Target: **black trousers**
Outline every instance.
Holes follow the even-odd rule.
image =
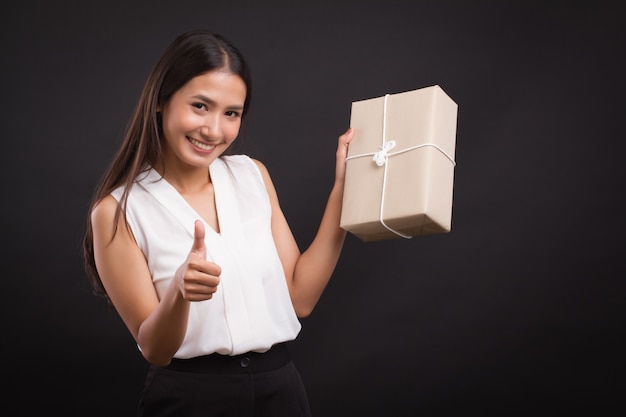
[[[174,359],[168,367],[151,366],[146,377],[145,386],[139,404],[139,417],[310,417],[311,414],[305,389],[298,371],[291,359],[285,344],[278,344],[265,353],[252,352],[235,356],[227,356],[215,354],[191,359]]]

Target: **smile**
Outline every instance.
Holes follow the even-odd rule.
[[[212,145],[208,145],[201,142],[193,138],[189,137],[186,138],[195,146],[203,150],[211,150],[216,146]]]

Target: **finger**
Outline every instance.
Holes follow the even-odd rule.
[[[345,133],[340,136],[338,141],[338,145],[336,155],[336,164],[335,179],[340,182],[344,180],[345,172],[346,159],[348,155],[348,146],[354,136],[354,129],[348,128]]]
[[[207,284],[209,283],[202,282],[204,283],[192,282],[185,282],[184,287],[186,295],[187,294],[207,295],[212,294],[216,292],[218,288],[218,284],[212,285]]]
[[[338,159],[343,160],[347,155],[348,148],[348,144],[350,143],[353,138],[354,134],[354,129],[348,128],[345,133],[340,136],[338,142],[337,155]]]
[[[182,291],[184,299],[191,301],[200,301],[210,299],[218,289],[219,277],[212,276],[210,277],[204,277],[196,279],[185,279],[183,282],[183,291]]]
[[[205,234],[205,230],[202,221],[196,220],[194,224],[194,238],[193,245],[190,251],[197,253],[202,259],[206,259]]]
[[[347,129],[345,133],[340,136],[339,141],[340,139],[340,144],[345,145],[347,145],[352,139],[354,135],[354,129],[350,127],[350,128]]]
[[[354,129],[351,127],[349,127],[341,136],[345,141],[345,143],[349,143],[352,138],[354,135]]]

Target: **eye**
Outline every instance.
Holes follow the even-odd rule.
[[[193,107],[202,110],[207,110],[208,108],[206,104],[201,102],[195,102],[191,104]]]
[[[225,114],[228,117],[236,118],[241,116],[241,113],[237,111],[231,110],[230,111],[226,111]]]

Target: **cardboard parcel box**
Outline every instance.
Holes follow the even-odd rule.
[[[454,163],[458,106],[438,85],[410,91],[352,102],[350,126],[354,129],[354,136],[349,146],[346,168],[345,186],[340,224],[342,228],[366,242],[402,237],[407,238],[415,236],[449,232],[451,228],[453,193]]]

